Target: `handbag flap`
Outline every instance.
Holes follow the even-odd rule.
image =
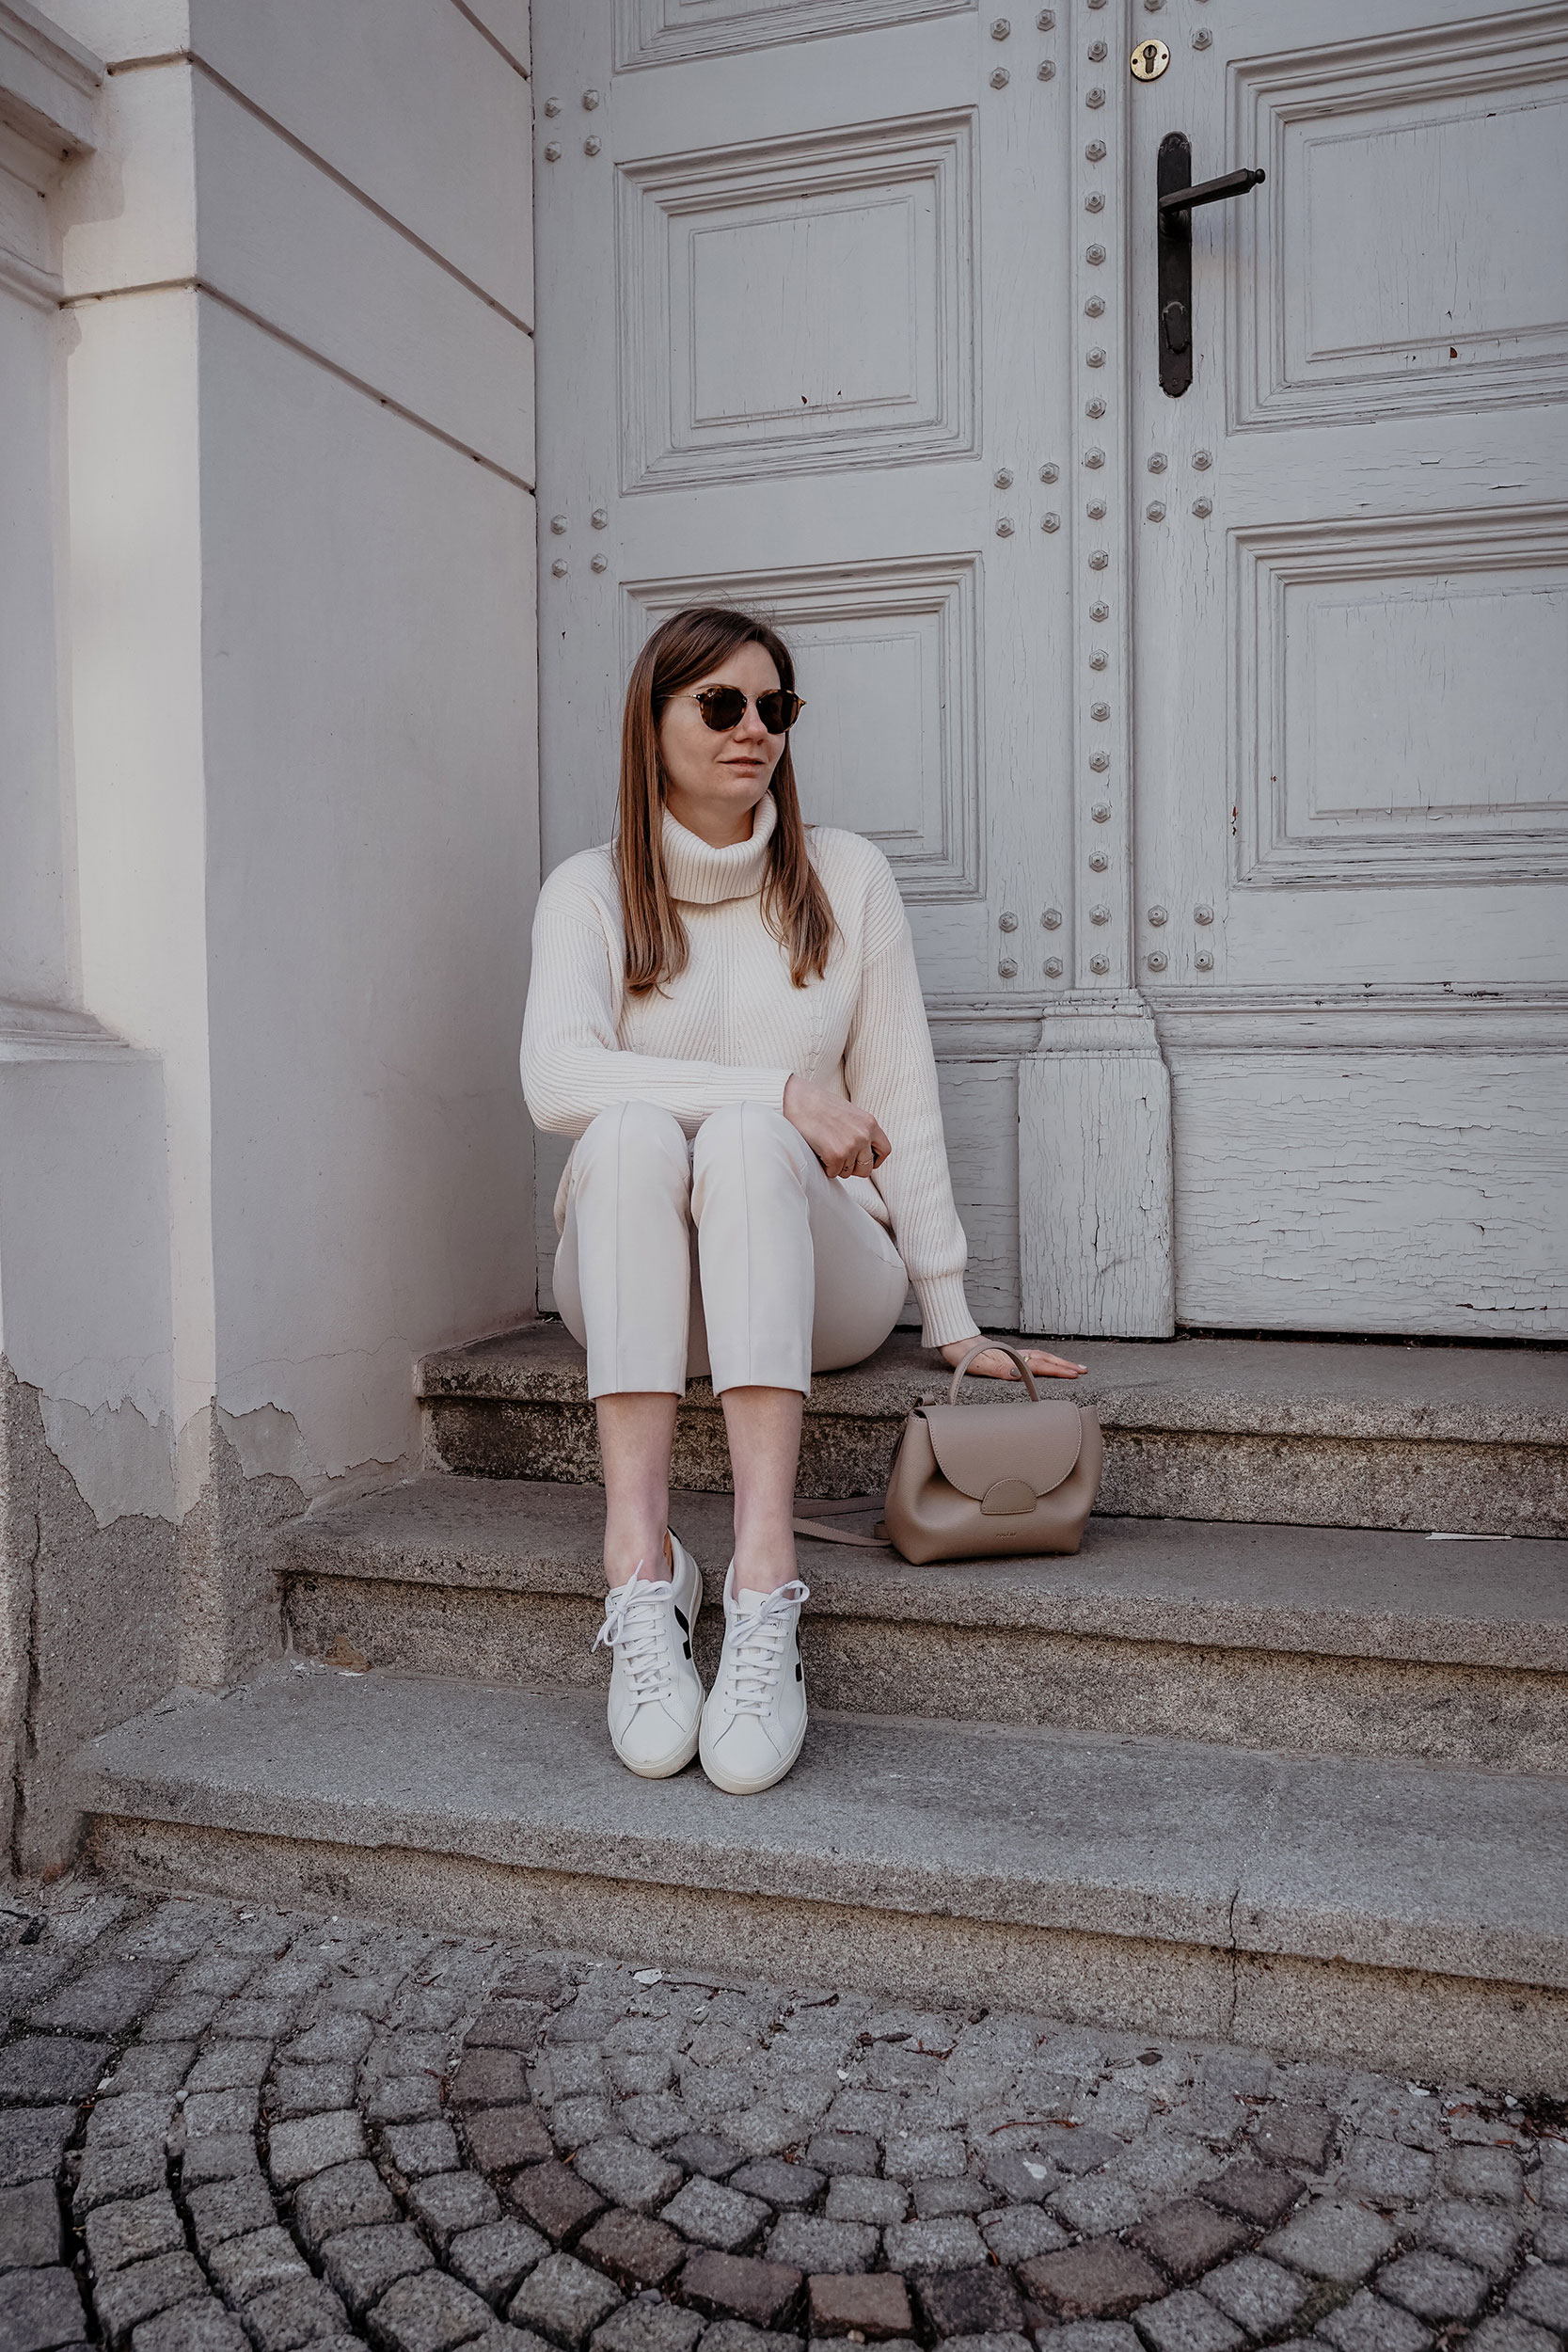
[[[927,1424],[938,1467],[949,1484],[977,1502],[998,1482],[1020,1479],[1032,1486],[1037,1497],[1050,1493],[1070,1475],[1078,1460],[1083,1438],[1080,1407],[1065,1399],[1006,1406],[926,1406],[918,1408]]]

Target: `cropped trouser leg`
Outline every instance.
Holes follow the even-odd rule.
[[[634,1102],[602,1112],[576,1147],[554,1287],[562,1320],[587,1348],[589,1395],[684,1389],[687,1375],[711,1371],[715,1390],[760,1385],[809,1392],[811,1373],[859,1362],[879,1346],[895,1325],[908,1291],[906,1272],[890,1235],[841,1185],[826,1176],[808,1144],[777,1111],[753,1103],[726,1106],[706,1120],[689,1145],[673,1115]]]

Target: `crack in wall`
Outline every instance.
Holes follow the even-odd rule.
[[[13,1873],[20,1876],[28,1802],[28,1766],[37,1756],[40,1683],[40,1598],[39,1569],[43,1545],[42,1514],[35,1507],[32,1513],[33,1540],[26,1562],[18,1565],[26,1581],[27,1608],[26,1671],[12,1754],[13,1802],[11,1818],[10,1866]]]

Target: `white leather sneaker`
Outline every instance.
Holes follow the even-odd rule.
[[[733,1560],[724,1587],[725,1636],[716,1681],[702,1712],[700,1748],[702,1766],[712,1783],[731,1794],[757,1793],[784,1778],[798,1758],[806,1732],[807,1708],[798,1631],[800,1608],[810,1597],[808,1588],[797,1578],[770,1595],[736,1590]]]
[[[634,1772],[644,1777],[670,1777],[689,1763],[698,1747],[704,1692],[692,1657],[693,1633],[703,1597],[698,1565],[671,1534],[671,1563],[658,1562],[663,1577],[652,1581],[640,1563],[631,1579],[607,1593],[605,1620],[593,1646],[609,1645],[613,1661],[607,1713],[610,1740],[620,1759]]]

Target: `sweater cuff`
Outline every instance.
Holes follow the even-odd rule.
[[[968,1307],[963,1272],[937,1276],[911,1278],[923,1316],[922,1345],[937,1349],[950,1343],[981,1336]]]

